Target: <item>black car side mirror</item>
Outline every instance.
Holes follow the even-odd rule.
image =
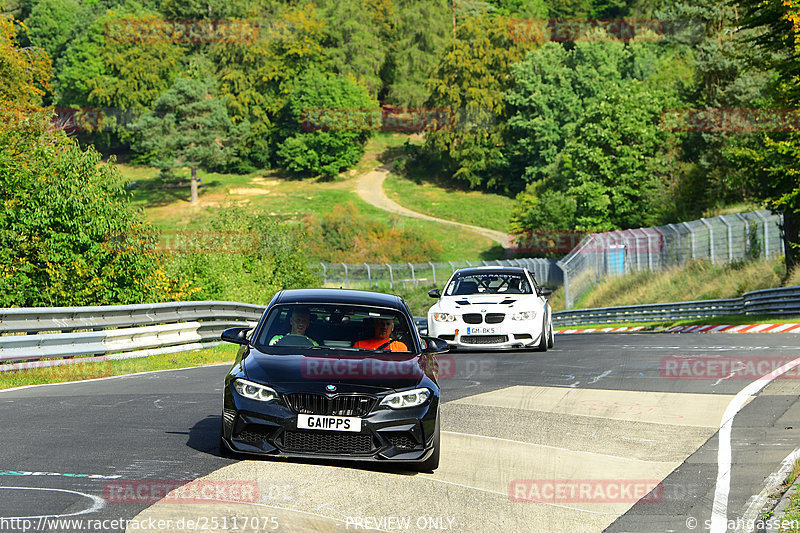
[[[423,353],[430,354],[436,354],[448,352],[450,348],[449,344],[445,341],[437,337],[421,336],[421,338],[424,344]]]
[[[539,296],[543,296],[545,297],[550,295],[554,292],[552,289],[545,287],[540,287],[538,290],[538,294]]]
[[[247,327],[232,327],[234,328],[229,328],[223,331],[221,335],[221,340],[224,341],[244,345],[248,345],[249,341],[247,338],[247,334],[251,328]]]
[[[431,298],[441,298],[441,294],[439,289],[438,288],[434,288],[429,291],[428,294]]]

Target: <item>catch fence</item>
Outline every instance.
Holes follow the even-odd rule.
[[[781,233],[781,217],[762,210],[751,212],[720,216],[676,224],[594,234],[584,237],[577,247],[558,262],[563,274],[566,309],[570,309],[581,296],[595,284],[604,278],[645,270],[656,271],[683,265],[694,260],[707,260],[715,264],[754,259],[767,259],[784,254]]]
[[[393,289],[401,287],[440,286],[458,269],[462,268],[482,266],[515,266],[524,267],[533,273],[538,283],[554,287],[562,285],[562,273],[557,263],[558,259],[528,258],[487,261],[460,261],[415,263],[375,264],[320,263],[316,265],[323,279],[323,285],[330,287],[357,288],[386,287]]]

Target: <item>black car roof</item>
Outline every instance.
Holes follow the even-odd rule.
[[[400,297],[382,293],[348,289],[316,288],[314,289],[294,289],[281,291],[276,297],[275,304],[296,303],[317,304],[329,303],[334,304],[349,304],[382,307],[396,309],[401,311],[405,310]]]

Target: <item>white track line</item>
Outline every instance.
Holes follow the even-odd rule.
[[[28,487],[2,486],[0,490],[17,490],[40,491],[59,492],[78,495],[85,498],[89,499],[92,503],[91,507],[85,509],[80,511],[66,514],[48,515],[42,515],[23,517],[0,517],[7,520],[32,520],[48,518],[63,518],[92,513],[100,510],[104,508],[106,504],[105,500],[97,496],[71,490],[51,488]]]
[[[725,533],[727,529],[727,511],[730,488],[731,464],[731,433],[733,419],[749,398],[757,393],[772,381],[800,364],[800,358],[797,358],[753,382],[740,391],[731,401],[725,411],[719,431],[718,464],[718,471],[712,511],[710,533]]]

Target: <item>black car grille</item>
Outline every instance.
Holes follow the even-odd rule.
[[[482,321],[482,315],[478,313],[467,313],[462,316],[463,322],[470,324],[480,324]]]
[[[283,447],[286,451],[330,453],[370,453],[374,448],[372,436],[367,434],[335,432],[309,431],[285,431],[283,439]]]
[[[508,339],[507,335],[473,335],[471,336],[465,336],[461,337],[461,342],[465,344],[494,344],[506,342]]]
[[[371,397],[362,395],[342,395],[331,398],[320,394],[306,393],[295,393],[287,396],[290,408],[298,414],[309,414],[339,416],[366,416],[372,409],[377,400]]]
[[[504,318],[505,318],[505,314],[501,313],[487,313],[485,319],[486,323],[491,324],[495,324],[503,322]]]

